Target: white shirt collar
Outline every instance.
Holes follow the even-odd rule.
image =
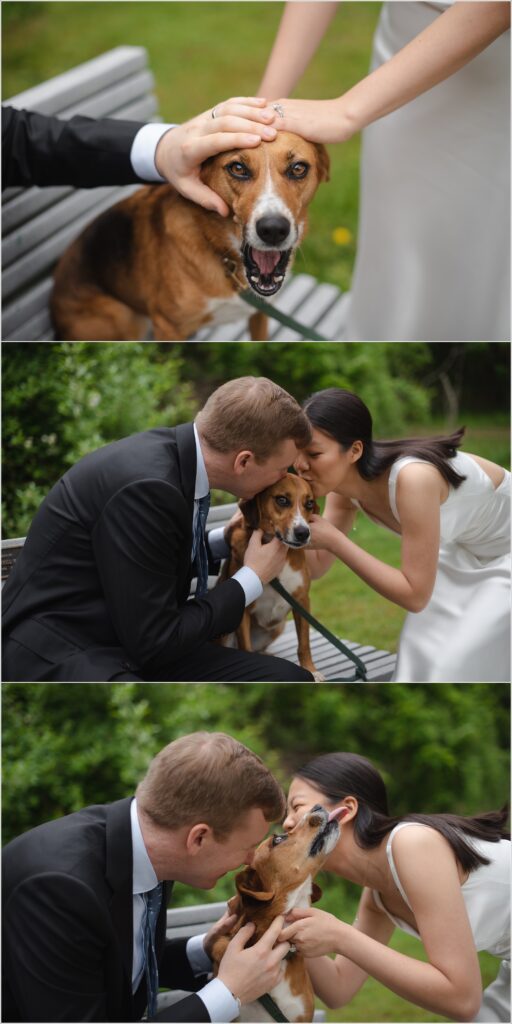
[[[195,488],[194,498],[197,500],[205,496],[209,492],[210,488],[204,459],[200,445],[199,438],[195,423],[193,425],[195,438],[197,462]]]
[[[134,797],[130,807],[133,861],[133,895],[149,891],[158,885],[158,880],[145,846],[138,817],[136,800]]]

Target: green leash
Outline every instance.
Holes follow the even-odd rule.
[[[284,1016],[279,1007],[269,994],[265,994],[258,998],[258,1001],[267,1011],[273,1019],[273,1020],[282,1024],[289,1024],[288,1019]]]
[[[236,272],[237,265],[235,261],[226,254],[221,258],[226,267],[226,274],[234,280],[239,289],[239,296],[248,304],[298,333],[305,339],[317,341],[329,341],[311,328],[307,328],[291,317],[277,309],[260,297],[255,294],[251,289],[245,286],[245,282],[241,281]]]
[[[271,585],[290,605],[293,609],[303,617],[334,646],[350,660],[356,667],[356,672],[354,676],[349,679],[344,681],[367,681],[367,673],[365,665],[360,658],[356,655],[333,634],[317,620],[290,594],[286,590],[281,584],[277,578],[271,580]]]
[[[327,339],[317,333],[313,328],[305,327],[294,319],[268,303],[249,289],[240,292],[240,297],[247,303],[272,318],[279,321],[286,326],[301,334],[304,339],[318,341],[327,341]]]

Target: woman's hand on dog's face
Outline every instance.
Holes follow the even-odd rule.
[[[293,943],[298,951],[307,957],[315,957],[334,952],[339,952],[340,931],[344,925],[331,914],[317,909],[297,909],[291,911],[287,916],[285,926],[279,936],[279,941]]]
[[[219,936],[228,934],[235,925],[237,921],[237,915],[226,911],[222,917],[210,928],[203,941],[203,946],[207,955],[212,959],[212,953],[214,942]]]
[[[332,550],[333,541],[339,540],[340,532],[332,523],[320,515],[313,514],[309,523],[311,535],[307,547],[311,549],[315,549]]]
[[[200,171],[202,163],[209,158],[227,150],[259,146],[262,138],[270,142],[278,135],[271,122],[275,119],[275,111],[268,107],[264,99],[253,97],[236,97],[216,105],[214,119],[210,109],[192,119],[165,132],[158,143],[155,154],[155,164],[158,172],[184,196],[194,202],[225,217],[229,214],[229,208],[221,197],[200,180]]]
[[[276,985],[279,981],[282,961],[291,948],[289,942],[280,942],[279,937],[284,921],[283,915],[275,919],[262,937],[252,946],[246,949],[246,944],[254,933],[254,927],[252,923],[245,925],[229,943],[219,968],[218,977],[234,995],[240,999],[242,1003],[248,1003],[258,998]]]
[[[249,541],[244,558],[244,565],[253,569],[264,585],[277,577],[284,567],[287,558],[288,548],[275,537],[267,545],[262,542],[263,535],[262,530],[258,529],[253,532]]]

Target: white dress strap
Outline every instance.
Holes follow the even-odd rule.
[[[400,470],[407,464],[420,462],[424,464],[427,460],[412,456],[405,456],[398,459],[392,464],[388,480],[388,487],[389,501],[392,512],[397,522],[400,522],[400,517],[398,513],[396,501],[396,483]]]
[[[411,905],[400,881],[393,857],[392,848],[392,841],[393,837],[398,831],[404,827],[412,825],[421,825],[421,822],[405,821],[397,824],[390,834],[386,846],[386,852],[389,865],[395,883],[406,905],[412,910]]]

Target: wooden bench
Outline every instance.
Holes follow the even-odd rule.
[[[2,285],[3,291],[2,334],[3,340],[52,340],[54,336],[48,306],[54,268],[63,251],[88,223],[101,212],[141,186],[128,186],[76,190],[69,187],[35,188],[8,188],[2,195]],[[95,117],[114,117],[145,121],[159,121],[157,100],[154,94],[154,78],[149,68],[147,51],[143,47],[120,46],[5,101],[8,105],[66,118],[79,114]],[[330,340],[340,339],[345,318],[347,298],[333,284],[320,284],[310,275],[300,273],[288,280],[274,305]],[[193,341],[247,339],[247,319],[212,330],[201,331]],[[271,321],[271,340],[300,340],[300,335]]]
[[[327,681],[342,681],[352,679],[355,665],[316,630],[311,627],[310,634],[312,657],[318,671],[322,673]],[[366,668],[368,682],[387,681],[391,679],[396,661],[396,655],[367,644],[363,645],[341,638],[344,644],[362,660]],[[297,642],[294,621],[288,621],[282,634],[268,649],[268,653],[298,663],[297,654]],[[2,541],[2,583],[7,578],[24,543],[24,537]],[[225,505],[211,507],[207,523],[210,528],[226,526],[237,507],[236,502]],[[216,577],[209,577],[209,587],[215,586]]]
[[[188,938],[205,932],[220,918],[227,908],[227,902],[216,902],[207,904],[168,909],[166,935],[167,939],[178,938]],[[183,997],[188,993],[172,991],[174,992],[161,994],[158,998],[158,1008],[162,1009]],[[316,1009],[313,1020],[319,1024],[325,1020],[325,1011]]]

